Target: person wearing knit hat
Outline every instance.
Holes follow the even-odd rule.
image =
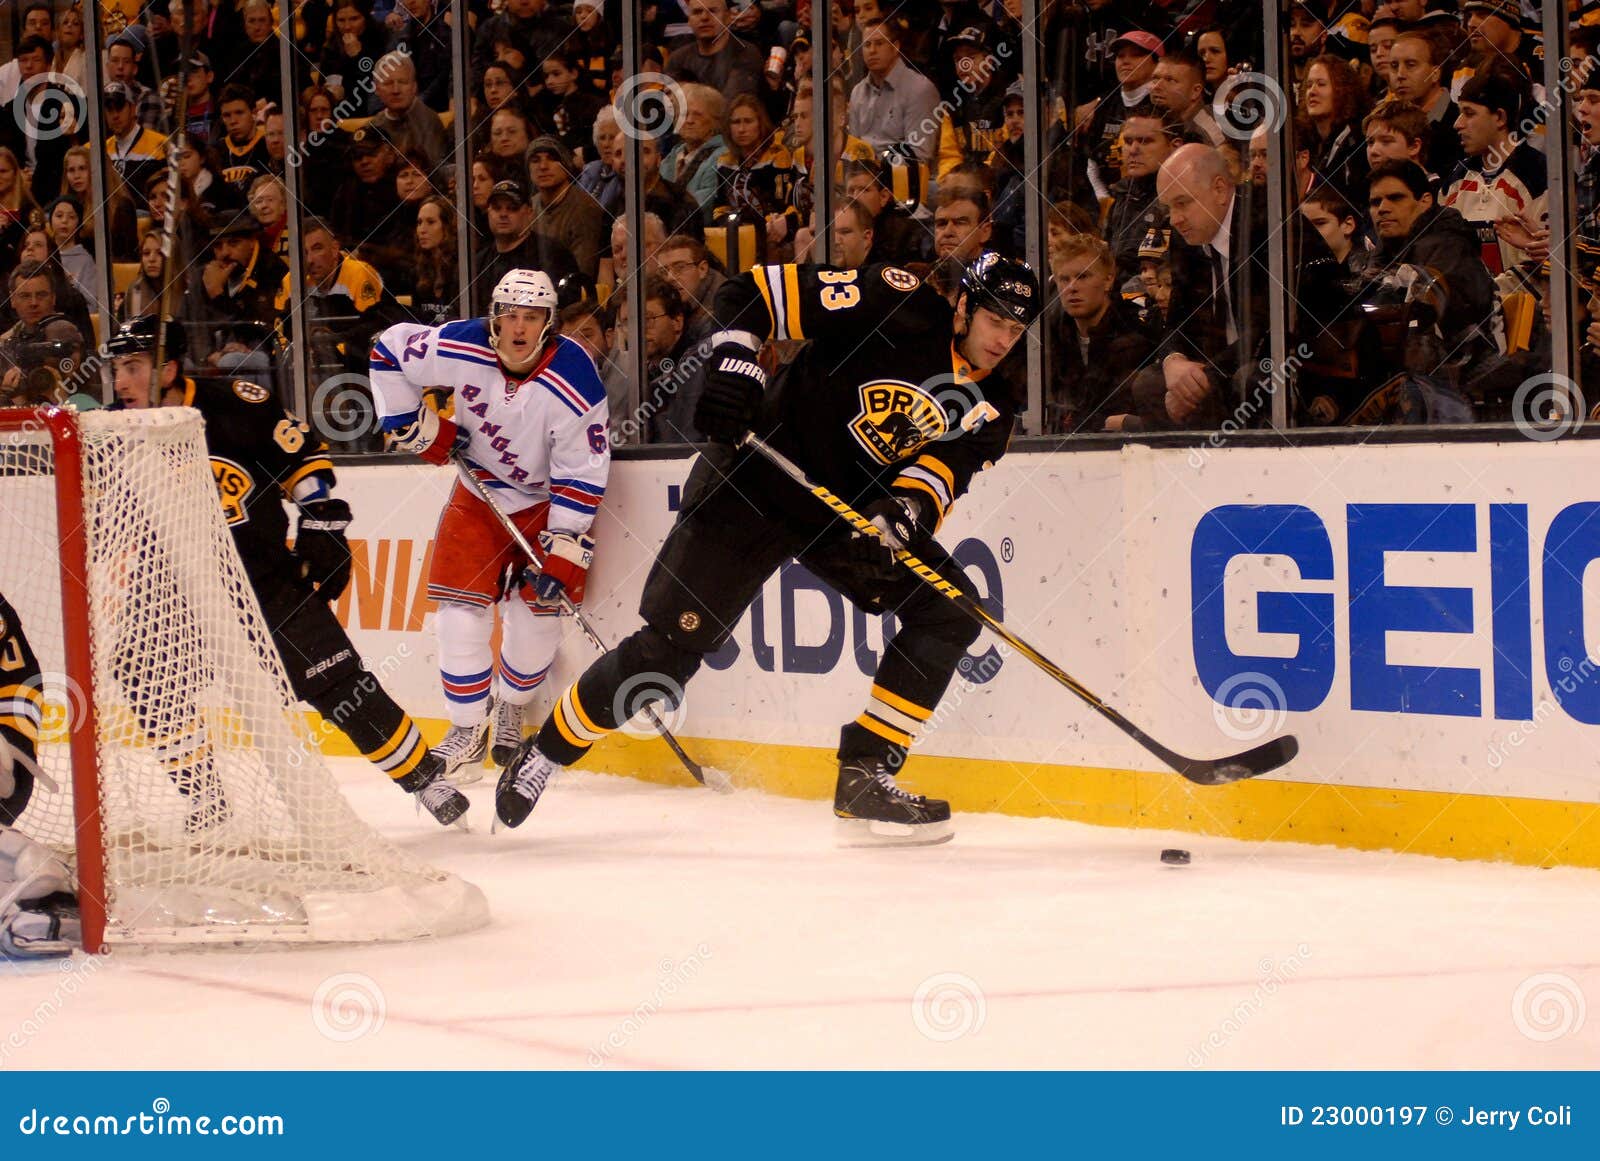
[[[1456,126],[1465,155],[1441,201],[1477,227],[1489,270],[1497,274],[1530,257],[1542,258],[1549,248],[1545,215],[1547,171],[1542,155],[1523,140],[1518,123],[1529,96],[1525,79],[1510,71],[1498,69],[1472,76],[1462,89]]]
[[[1467,0],[1462,6],[1475,71],[1480,72],[1492,67],[1513,68],[1535,82],[1542,78],[1542,48],[1523,30],[1520,0]]]

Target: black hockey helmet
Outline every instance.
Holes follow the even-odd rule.
[[[558,280],[555,286],[558,304],[558,311],[575,304],[588,304],[597,302],[597,292],[593,282],[580,273],[571,273]]]
[[[157,318],[153,315],[142,315],[123,323],[106,344],[108,354],[111,358],[148,352],[154,354],[157,347]],[[168,360],[182,361],[186,352],[185,332],[182,324],[173,319],[166,323],[165,344],[165,355]]]
[[[980,307],[1028,326],[1038,317],[1041,309],[1041,291],[1037,275],[1027,262],[1005,257],[995,251],[984,251],[967,267],[960,280],[959,293],[967,297],[966,314],[969,320],[974,311]]]

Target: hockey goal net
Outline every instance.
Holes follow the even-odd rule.
[[[17,612],[43,669],[46,703],[40,738],[41,766],[55,787],[39,785],[19,829],[59,850],[75,867],[88,951],[119,943],[249,943],[265,940],[329,942],[407,939],[467,930],[487,921],[487,906],[477,887],[410,859],[363,822],[341,796],[292,693],[223,518],[198,412],[183,407],[140,412],[0,411],[0,588]]]

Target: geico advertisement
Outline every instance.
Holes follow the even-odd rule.
[[[1262,451],[1223,451],[1199,462],[1171,456],[1136,456],[1150,476],[1141,489],[1166,499],[1165,516],[1182,522],[1184,536],[1148,542],[1156,575],[1181,576],[1188,657],[1200,687],[1217,703],[1277,719],[1308,743],[1306,767],[1332,781],[1438,789],[1586,801],[1600,799],[1595,726],[1600,725],[1600,677],[1593,657],[1600,638],[1600,602],[1591,566],[1600,556],[1600,501],[1584,496],[1591,450],[1582,444],[1517,443],[1300,449],[1281,456]]]

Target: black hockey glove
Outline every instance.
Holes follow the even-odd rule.
[[[898,578],[902,568],[896,563],[896,552],[910,547],[923,533],[921,504],[913,496],[891,495],[875,500],[861,509],[861,513],[879,531],[877,536],[858,531],[852,534],[849,544],[849,552],[852,563],[867,578],[876,583],[885,584]]]
[[[704,389],[697,403],[694,416],[694,427],[707,439],[717,443],[734,444],[750,430],[759,412],[767,376],[756,360],[756,353],[737,343],[723,343],[712,351]]]
[[[301,578],[315,585],[319,597],[331,603],[341,595],[349,583],[352,565],[346,530],[352,518],[350,507],[344,500],[329,497],[307,501],[301,504],[294,554],[300,565]]]

